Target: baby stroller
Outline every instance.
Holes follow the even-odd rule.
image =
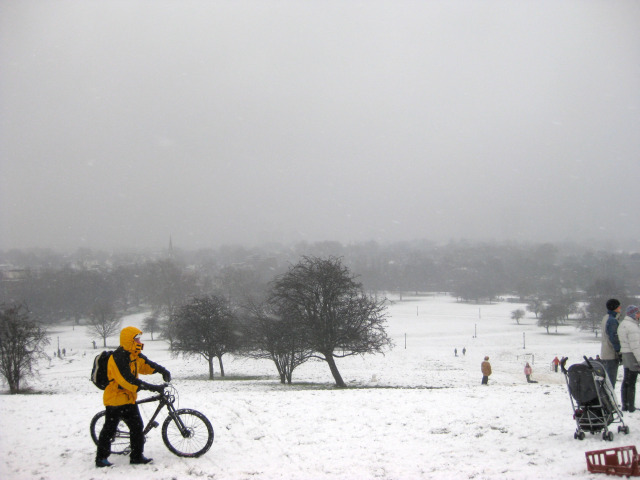
[[[585,362],[573,365],[567,370],[565,366],[567,358],[563,358],[561,362],[561,369],[565,377],[577,426],[574,436],[575,439],[584,440],[586,431],[593,434],[601,432],[604,440],[612,441],[614,436],[612,432],[608,430],[608,426],[613,423],[622,423],[618,428],[618,432],[629,433],[629,427],[625,425],[622,419],[622,414],[617,404],[611,383],[602,364],[598,361],[590,360],[585,356]]]

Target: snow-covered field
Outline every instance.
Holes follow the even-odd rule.
[[[335,389],[327,365],[317,362],[305,364],[294,372],[294,385],[281,385],[271,362],[226,357],[226,380],[207,381],[207,366],[203,360],[170,357],[166,343],[144,336],[146,355],[171,369],[180,397],[180,407],[197,409],[209,417],[216,433],[212,449],[200,459],[183,459],[174,455],[163,445],[159,429],[153,430],[146,443],[145,454],[155,459],[152,465],[130,466],[126,457],[111,455],[114,467],[100,470],[94,467],[95,447],[89,435],[89,421],[102,408],[101,393],[87,380],[95,351],[83,327],[61,327],[52,332],[51,354],[59,342],[67,351],[66,357],[41,364],[40,376],[30,384],[43,394],[21,395],[0,395],[0,479],[26,479],[272,479],[536,479],[595,478],[586,470],[585,451],[636,444],[640,438],[640,412],[625,416],[631,434],[615,434],[614,442],[604,442],[598,434],[579,441],[573,438],[575,424],[563,374],[550,371],[550,361],[556,356],[569,356],[569,364],[581,362],[582,356],[599,354],[599,342],[594,336],[567,326],[548,336],[529,314],[518,326],[510,317],[512,311],[525,305],[510,303],[479,305],[460,304],[448,297],[405,297],[390,304],[388,329],[397,346],[387,354],[339,360],[338,366],[350,389]],[[488,386],[481,386],[480,362],[488,354],[494,371]],[[536,384],[527,384],[522,370],[526,360],[532,362]],[[139,325],[143,314],[126,318],[124,324]],[[144,406],[143,417],[148,418],[154,407]],[[145,378],[160,383],[159,375]],[[116,347],[116,336],[109,343]]]

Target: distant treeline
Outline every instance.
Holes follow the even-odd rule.
[[[374,242],[346,245],[335,242],[302,243],[290,246],[272,244],[254,248],[228,246],[212,249],[189,251],[171,248],[157,253],[126,252],[112,253],[82,249],[67,255],[48,250],[13,250],[0,252],[1,303],[25,303],[32,312],[43,320],[54,323],[64,319],[80,320],[88,316],[97,304],[110,304],[118,311],[124,313],[150,308],[157,312],[170,311],[195,295],[213,293],[224,294],[232,303],[239,304],[258,298],[265,292],[270,281],[307,255],[322,257],[332,256],[340,258],[368,291],[406,293],[447,292],[464,302],[489,302],[508,296],[532,305],[533,312],[537,305],[592,303],[581,315],[591,318],[593,326],[602,313],[598,302],[608,296],[620,297],[623,302],[632,301],[640,291],[640,253],[612,251],[574,244],[534,244],[454,242],[442,245],[424,241],[396,243],[382,245]]]

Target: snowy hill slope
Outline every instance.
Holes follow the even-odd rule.
[[[220,479],[543,479],[595,478],[586,468],[584,451],[635,444],[640,438],[640,413],[624,417],[631,430],[630,435],[616,434],[612,443],[590,435],[583,441],[573,440],[575,424],[563,374],[551,371],[549,365],[554,356],[569,356],[569,364],[581,362],[582,355],[599,354],[599,340],[568,325],[549,336],[528,315],[518,326],[509,316],[520,304],[467,305],[446,297],[405,297],[390,304],[388,329],[397,346],[385,355],[350,358],[337,362],[344,379],[352,388],[335,390],[327,365],[314,361],[294,371],[294,385],[281,385],[271,362],[225,357],[226,380],[208,381],[205,361],[170,357],[165,342],[144,338],[146,355],[171,369],[180,397],[180,407],[198,409],[210,418],[216,434],[212,449],[200,459],[182,459],[165,449],[158,429],[148,437],[145,454],[155,459],[153,465],[129,466],[127,458],[111,455],[114,468],[98,470],[92,465],[96,450],[89,435],[89,421],[102,408],[101,393],[87,380],[95,350],[83,327],[61,327],[52,333],[52,353],[59,338],[68,355],[42,365],[40,377],[31,384],[44,395],[0,395],[0,479],[136,478],[140,480],[201,478]],[[480,362],[488,354],[494,371],[488,386],[481,386]],[[533,361],[533,377],[539,384],[527,384],[523,372],[524,360]],[[125,324],[139,324],[144,315],[125,318]],[[152,414],[152,407],[144,406],[143,418]]]

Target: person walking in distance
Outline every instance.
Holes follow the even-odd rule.
[[[552,361],[554,368],[554,372],[558,373],[558,369],[560,362],[560,361],[557,356]]]
[[[532,368],[528,362],[527,362],[524,368],[524,373],[526,377],[528,383],[538,383],[538,382],[531,379],[532,372]]]
[[[484,385],[488,385],[488,377],[491,375],[492,371],[491,366],[489,362],[489,357],[485,355],[484,360],[481,364],[481,371],[483,375],[482,380],[482,384]]]
[[[640,358],[640,308],[634,305],[629,305],[626,310],[626,316],[620,323],[618,330],[618,336],[620,341],[624,373],[621,390],[622,411],[633,412],[636,410],[635,405],[635,394],[637,377],[640,370],[640,365],[638,361]]]
[[[621,310],[620,302],[616,299],[609,299],[606,304],[607,313],[603,318],[601,327],[602,331],[601,340],[601,351],[600,355],[602,363],[613,387],[615,387],[620,359],[620,344],[617,331],[618,329],[618,316]]]
[[[138,390],[150,390],[158,393],[163,391],[164,385],[153,385],[137,379],[139,374],[149,375],[155,373],[162,373],[163,380],[168,383],[171,379],[170,372],[165,368],[151,361],[141,353],[144,345],[140,340],[141,330],[132,326],[122,329],[120,336],[120,345],[109,358],[107,365],[107,375],[110,382],[104,390],[103,401],[106,411],[104,426],[99,436],[95,463],[97,467],[108,467],[113,464],[107,460],[110,453],[110,440],[113,436],[121,419],[129,428],[131,449],[130,458],[130,464],[145,464],[153,460],[143,456],[144,445],[143,423],[138,406],[136,402]]]

